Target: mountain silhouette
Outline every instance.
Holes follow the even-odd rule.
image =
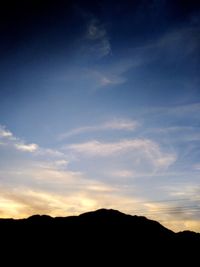
[[[153,264],[157,266],[161,266],[167,264],[171,264],[176,260],[181,264],[186,262],[190,265],[198,259],[200,244],[200,234],[191,231],[187,231],[176,233],[166,228],[156,221],[150,220],[146,218],[147,217],[127,215],[116,210],[101,209],[96,211],[84,213],[78,216],[60,217],[53,218],[46,215],[34,215],[26,219],[21,219],[17,220],[11,219],[0,219],[1,254],[8,253],[16,253],[21,256],[23,262],[25,254],[32,262],[40,263],[46,265],[54,261],[57,265],[64,261],[66,266],[70,265],[68,261],[73,262],[73,264],[90,265],[95,266],[99,264],[120,264],[126,265],[131,261],[133,266],[137,266],[136,261],[140,264]]]

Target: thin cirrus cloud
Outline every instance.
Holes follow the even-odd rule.
[[[93,125],[81,127],[73,129],[68,132],[64,133],[59,136],[59,139],[63,139],[68,138],[75,135],[78,135],[91,132],[104,131],[115,130],[134,131],[139,125],[140,124],[136,121],[131,120],[127,119],[112,119],[114,120],[107,121],[101,124],[97,125]]]
[[[160,57],[164,57],[161,55],[170,55],[166,58],[172,65],[175,58],[174,53],[178,53],[178,57],[180,61],[185,58],[194,53],[198,51],[197,29],[195,28],[187,28],[171,30],[155,39],[153,39],[154,41],[142,45],[138,47],[134,47],[127,52],[126,57],[120,57],[115,61],[106,65],[101,68],[93,68],[88,71],[90,76],[97,83],[93,86],[98,89],[107,87],[112,86],[120,85],[128,81],[128,76],[124,74],[132,69],[137,73],[137,68],[147,65],[156,61]],[[96,20],[92,20],[89,25],[86,36],[90,43],[89,47],[89,51],[94,52],[99,55],[103,56],[107,55],[111,53],[111,46],[109,40],[108,35],[104,27]],[[191,83],[189,89],[191,91]]]
[[[113,171],[109,174],[114,177],[127,178],[133,178],[135,174],[135,172],[130,170],[117,170]]]
[[[133,157],[136,161],[141,163],[143,159],[153,165],[155,170],[161,168],[167,168],[176,161],[177,156],[173,153],[167,153],[162,151],[159,145],[151,140],[147,139],[125,139],[117,142],[102,142],[95,140],[89,141],[84,143],[72,144],[67,146],[66,149],[71,150],[79,154],[79,155],[83,155],[91,157],[111,157],[109,156],[117,157],[127,153]]]
[[[158,114],[156,115],[160,116],[164,116],[162,115],[169,116],[174,116],[178,118],[179,117],[184,118],[182,117],[192,118],[190,119],[195,118],[193,119],[199,118],[200,108],[200,102],[195,102],[197,103],[190,103],[181,105],[177,105],[172,107],[156,107],[151,108],[146,111],[147,112],[152,115]]]
[[[92,74],[95,79],[96,81],[97,79],[97,87],[100,88],[105,87],[118,85],[122,84],[126,82],[126,78],[122,76],[122,74],[109,73],[105,73],[98,71],[90,71],[90,75]]]
[[[141,56],[139,59],[138,56],[131,56],[131,59],[130,58],[126,58],[118,59],[117,62],[112,62],[114,63],[109,64],[103,68],[88,69],[86,73],[86,75],[89,79],[93,81],[93,87],[94,89],[98,89],[117,86],[121,85],[127,82],[128,80],[126,73],[130,70],[130,69],[135,68],[143,64],[143,59],[141,62]]]
[[[87,42],[88,40],[88,46],[87,48],[91,54],[95,54],[96,56],[101,58],[102,57],[109,55],[111,52],[111,46],[107,32],[105,28],[98,20],[94,18],[90,22],[87,29],[86,36],[85,35]]]
[[[181,63],[181,60],[186,59],[190,55],[197,53],[199,45],[197,38],[196,38],[198,29],[194,28],[188,28],[172,30],[169,31],[153,41],[142,45],[138,47],[134,47],[127,52],[128,56],[122,58],[118,58],[117,62],[113,62],[112,64],[109,64],[102,69],[90,69],[90,75],[96,82],[96,88],[104,88],[106,87],[120,85],[128,81],[128,75],[125,75],[128,70],[134,69],[135,75],[139,69],[145,65],[152,64],[161,57],[168,55],[166,59],[172,65],[175,59],[174,54],[177,54],[178,59]],[[192,87],[197,88],[194,90],[198,90],[198,79],[195,83],[195,79],[193,80],[194,86],[190,82],[188,90],[192,91],[191,90]],[[102,38],[102,32],[97,34],[97,38]],[[184,83],[184,87],[188,87],[188,85]],[[96,47],[94,45],[93,49]]]
[[[173,49],[177,49],[177,47],[181,48],[181,53],[182,51],[181,57],[185,57],[197,51],[198,51],[199,39],[198,41],[197,34],[199,30],[198,27],[194,26],[187,26],[180,29],[178,28],[171,30],[167,32],[162,36],[157,41],[155,44],[156,47],[169,53]]]

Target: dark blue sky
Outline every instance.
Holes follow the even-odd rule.
[[[0,176],[0,188],[2,195],[0,202],[0,216],[12,216],[19,217],[36,212],[43,212],[59,215],[63,213],[70,214],[103,206],[118,208],[134,214],[134,207],[143,202],[143,213],[150,216],[159,213],[160,206],[157,201],[165,199],[174,205],[169,208],[186,207],[192,203],[195,211],[190,218],[186,212],[175,218],[169,214],[159,219],[168,225],[176,225],[173,229],[199,229],[196,213],[199,207],[198,190],[199,192],[200,148],[200,77],[199,73],[200,61],[200,2],[195,0],[109,1],[8,1],[1,3],[0,12],[0,162],[2,169]],[[40,207],[48,200],[49,205],[45,211]],[[6,206],[10,207],[10,211],[6,211]],[[180,203],[181,199],[188,200]],[[66,201],[70,202],[65,208]],[[32,199],[33,205],[28,199]],[[17,208],[13,211],[15,204]]]

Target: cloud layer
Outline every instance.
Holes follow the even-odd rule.
[[[29,216],[35,213],[62,216],[75,214],[104,207],[118,209],[128,213],[148,216],[149,218],[158,219],[168,227],[175,230],[184,229],[188,227],[197,231],[199,218],[194,216],[199,203],[194,197],[196,188],[188,185],[181,189],[179,184],[170,188],[165,185],[161,187],[161,179],[171,175],[169,171],[177,159],[177,155],[169,151],[164,150],[158,143],[149,139],[140,138],[124,139],[112,142],[93,140],[86,142],[74,144],[69,144],[59,149],[43,148],[37,144],[29,143],[21,140],[5,127],[1,126],[0,147],[0,155],[4,160],[1,165],[0,178],[0,216],[20,218]],[[102,123],[98,126],[87,126],[78,130],[78,134],[82,134],[86,131],[94,131],[114,129],[133,132],[138,123],[128,120],[115,121]],[[150,181],[150,189],[159,187],[161,201],[151,201],[151,194],[141,194],[141,187],[147,177]],[[162,204],[162,194],[169,200]],[[194,206],[192,210],[187,209],[188,202]],[[170,200],[172,196],[179,204]],[[12,161],[11,167],[7,164]],[[176,211],[176,220],[173,218]],[[179,203],[184,197],[184,201]]]
[[[119,119],[115,119],[101,123],[97,125],[86,126],[78,128],[71,130],[68,132],[61,135],[60,135],[59,139],[64,139],[69,137],[86,133],[104,131],[111,131],[109,130],[117,131],[115,130],[122,131],[134,131],[139,125],[140,124],[136,121],[135,121],[128,119],[123,119],[117,118]]]

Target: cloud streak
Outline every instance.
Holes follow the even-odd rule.
[[[37,146],[39,145],[32,143],[34,144],[28,144],[19,143],[15,144],[16,149],[21,150],[19,151],[30,152],[30,153],[33,152],[37,151],[39,147]]]
[[[131,120],[127,119],[122,119],[118,118],[120,119],[115,119],[108,121],[105,122],[101,124],[97,125],[86,126],[74,129],[68,132],[61,135],[59,139],[62,139],[60,140],[76,135],[78,135],[86,133],[102,131],[107,131],[111,130],[116,131],[114,130],[123,131],[134,131],[139,125],[140,124],[136,121]]]
[[[153,165],[155,170],[158,169],[167,168],[171,165],[176,161],[176,155],[171,153],[162,152],[158,144],[148,139],[125,139],[120,141],[107,143],[94,140],[88,142],[76,144],[69,145],[65,148],[75,152],[81,155],[84,155],[90,157],[122,157],[122,155],[129,155],[128,158],[132,158],[136,165],[143,165],[142,161],[148,162],[151,165]]]
[[[86,34],[86,38],[89,42],[89,50],[93,55],[93,53],[97,54],[99,58],[109,55],[111,52],[111,46],[107,32],[104,26],[100,24],[100,22],[96,19],[92,19],[89,24],[87,30]]]
[[[97,70],[90,70],[89,73],[89,75],[93,77],[96,81],[97,85],[95,86],[98,88],[106,88],[104,87],[114,86],[122,84],[126,82],[126,78],[121,75],[121,74],[105,72]]]

